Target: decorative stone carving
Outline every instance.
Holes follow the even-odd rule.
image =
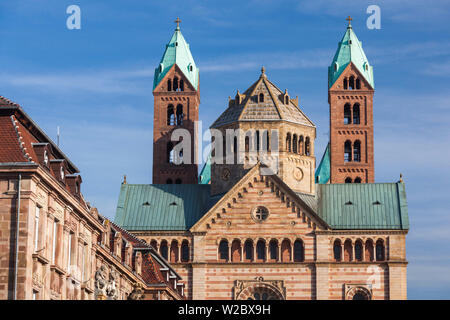
[[[106,286],[106,294],[108,298],[108,300],[117,300],[118,298],[118,291],[116,286],[116,282],[118,278],[117,272],[115,270],[111,270],[109,274],[109,281],[107,285]]]
[[[99,269],[95,272],[95,295],[96,299],[102,299],[107,296],[106,295],[107,280],[106,279],[106,269],[105,265],[101,265]]]
[[[141,284],[137,283],[136,283],[133,288],[133,290],[128,297],[128,300],[142,300],[144,297],[144,292]]]
[[[236,280],[234,290],[234,299],[237,300],[257,299],[261,299],[280,300],[284,300],[286,296],[286,291],[283,280],[264,280],[264,278],[260,276],[261,277],[255,277],[255,280]]]

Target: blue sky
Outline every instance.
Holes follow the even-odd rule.
[[[248,88],[259,76],[261,65],[265,66],[268,77],[282,89],[287,88],[291,96],[299,96],[302,109],[317,126],[316,155],[319,161],[328,139],[327,69],[346,27],[345,17],[351,15],[354,19],[352,24],[370,62],[373,66],[376,89],[374,107],[375,135],[375,170],[377,182],[395,182],[403,172],[407,190],[411,229],[407,237],[408,279],[408,294],[411,299],[450,298],[450,199],[449,195],[450,151],[450,93],[449,88],[450,66],[450,2],[438,0],[432,2],[412,0],[369,1],[345,2],[336,0],[292,1],[218,1],[56,0],[28,1],[0,1],[0,93],[23,106],[25,110],[51,137],[56,138],[56,127],[61,126],[61,148],[81,170],[84,196],[105,215],[113,218],[123,174],[127,174],[128,183],[151,183],[153,99],[152,92],[153,73],[175,28],[174,20],[178,15],[182,20],[181,28],[200,71],[201,95],[200,117],[206,129],[227,106],[227,97]],[[71,3],[81,7],[81,30],[67,30],[66,25],[66,9]],[[366,7],[377,3],[381,9],[381,30],[369,30],[366,26]]]

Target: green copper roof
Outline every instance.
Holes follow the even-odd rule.
[[[184,38],[179,27],[177,27],[170,41],[166,46],[166,49],[160,62],[159,66],[155,69],[153,89],[157,86],[174,64],[178,66],[196,90],[198,89],[199,69],[197,68],[191,53],[189,45]]]
[[[201,184],[209,184],[211,180],[211,155],[210,153],[207,159],[207,160],[200,173],[198,183]]]
[[[350,184],[320,184],[316,185],[317,189],[318,211],[319,216],[325,221],[334,229],[395,229],[405,230],[409,229],[409,223],[405,187],[404,183],[399,182],[397,183]]]
[[[362,42],[359,41],[351,26],[349,26],[346,31],[342,39],[338,45],[338,49],[328,70],[328,76],[329,88],[332,86],[342,73],[347,66],[352,62],[367,81],[374,89],[373,69],[370,65],[362,47]]]
[[[328,183],[328,182],[330,178],[330,154],[329,147],[330,149],[330,144],[328,143],[320,163],[315,173],[315,179],[316,183],[324,184]]]
[[[409,230],[409,223],[405,187],[404,182],[396,183],[354,184],[316,184],[317,195],[311,195],[296,193],[298,197],[318,215],[330,228],[338,230],[374,230],[378,229],[391,230]],[[218,201],[222,198],[225,194],[210,196],[210,184],[166,184],[144,185],[122,184],[114,222],[119,226],[127,230],[134,231],[157,230],[188,230]]]
[[[156,184],[150,185],[122,184],[114,222],[121,227],[127,230],[187,230],[196,222],[197,222],[218,199],[210,197],[210,185],[176,184]]]

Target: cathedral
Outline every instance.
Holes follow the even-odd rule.
[[[328,69],[329,142],[317,168],[315,152],[316,126],[304,112],[298,98],[279,88],[263,67],[253,83],[245,90],[233,93],[234,98],[228,98],[223,111],[211,126],[211,153],[199,176],[198,165],[192,159],[197,152],[197,125],[200,109],[200,75],[189,46],[182,33],[177,19],[177,26],[155,71],[153,87],[154,105],[153,146],[153,182],[147,185],[122,182],[114,223],[153,247],[184,280],[186,299],[286,300],[315,299],[356,299],[371,300],[407,298],[407,265],[405,243],[409,227],[405,187],[403,180],[391,183],[374,183],[374,134],[373,111],[374,82],[373,69],[348,19],[348,25]],[[182,139],[173,133],[178,129],[184,129],[190,134]]]

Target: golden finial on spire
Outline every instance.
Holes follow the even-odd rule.
[[[181,18],[180,20],[178,16],[177,19],[174,21],[177,25],[177,29],[179,29],[179,25],[181,22]]]
[[[404,181],[403,180],[403,176],[401,172],[400,174],[400,178],[399,182],[403,183]]]
[[[127,184],[126,175],[124,175],[124,178],[122,184]]]
[[[348,22],[348,27],[351,27],[351,21],[354,20],[350,17],[352,16],[348,16],[346,19]]]

